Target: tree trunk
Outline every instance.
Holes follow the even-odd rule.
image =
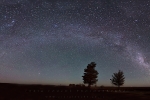
[[[118,84],[118,92],[120,88],[120,87]]]
[[[91,84],[88,84],[89,89],[91,86]]]

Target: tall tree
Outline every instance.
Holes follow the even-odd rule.
[[[84,72],[84,76],[82,76],[83,78],[83,82],[84,84],[88,84],[88,88],[89,87],[94,84],[97,84],[95,83],[99,80],[97,78],[99,73],[95,70],[96,64],[95,62],[91,62],[90,65],[89,63],[86,69],[84,69],[85,74]]]
[[[110,79],[112,83],[113,84],[117,86],[118,86],[118,88],[122,85],[124,84],[125,79],[123,71],[119,70],[118,72],[113,74],[112,77],[112,79]]]

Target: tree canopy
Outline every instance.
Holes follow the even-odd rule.
[[[97,78],[98,76],[96,75],[100,74],[95,70],[96,64],[95,62],[91,62],[90,65],[89,63],[86,69],[84,69],[85,74],[84,72],[84,76],[82,76],[83,78],[83,82],[84,84],[88,84],[89,87],[94,84],[97,84],[95,83],[99,80]]]
[[[113,84],[119,87],[124,84],[125,79],[123,71],[119,70],[118,72],[113,74],[112,77],[112,79],[110,79],[112,83]]]

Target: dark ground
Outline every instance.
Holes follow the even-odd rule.
[[[30,85],[4,84],[1,83],[0,86],[0,100],[150,100],[150,87],[121,87],[118,91],[118,88],[114,87],[100,87],[90,88],[90,89],[86,87],[76,87],[62,86],[44,85]]]

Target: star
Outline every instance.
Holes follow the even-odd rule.
[[[15,83],[31,83],[33,82],[39,84],[68,84],[73,83],[75,84],[82,83],[82,78],[84,70],[89,63],[93,61],[97,64],[96,69],[99,73],[97,85],[102,85],[111,86],[109,79],[114,72],[121,70],[125,73],[126,81],[125,86],[132,86],[136,84],[139,86],[149,86],[150,79],[144,77],[149,77],[150,69],[150,44],[149,46],[150,40],[150,13],[149,0],[141,1],[122,0],[118,1],[96,0],[73,0],[75,1],[49,0],[2,0],[0,3],[0,51],[0,72],[3,77],[0,82]],[[143,78],[143,81],[138,80]]]

